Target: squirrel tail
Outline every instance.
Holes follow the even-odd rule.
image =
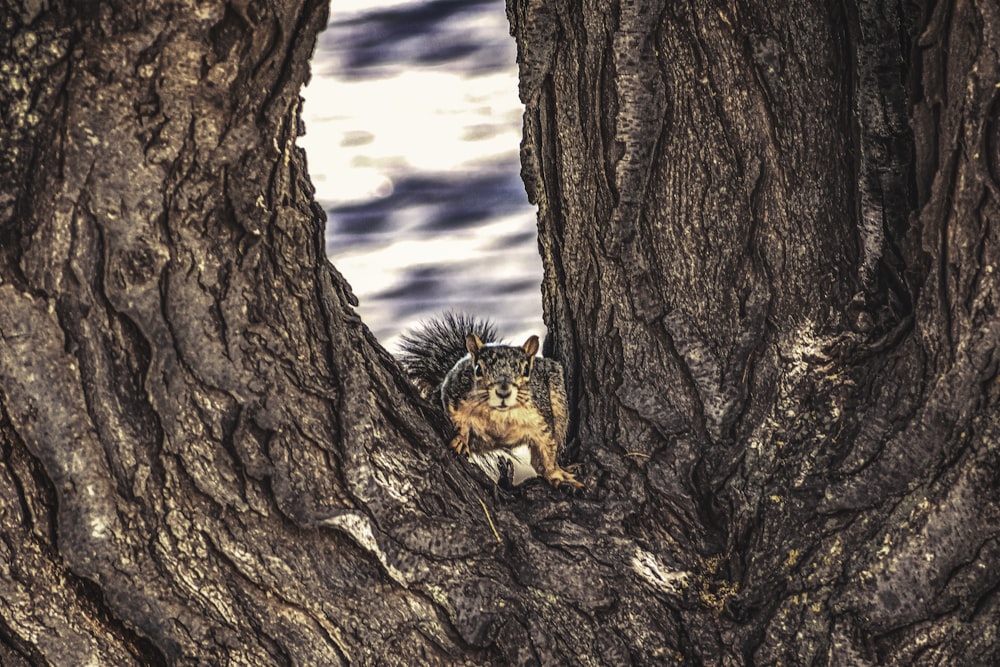
[[[398,358],[403,367],[426,398],[439,390],[447,374],[458,361],[467,354],[466,338],[469,333],[474,333],[485,343],[497,342],[496,326],[488,320],[481,320],[463,313],[446,312],[442,316],[424,322],[419,329],[408,332],[401,337],[401,351]]]

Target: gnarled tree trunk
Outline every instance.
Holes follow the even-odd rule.
[[[1000,659],[996,628],[1000,574],[998,320],[998,124],[1000,10],[991,1],[918,7],[876,2],[681,6],[661,0],[509,0],[525,105],[524,178],[538,210],[550,352],[565,361],[574,413],[572,450],[589,488],[573,497],[534,483],[504,494],[444,446],[445,426],[353,314],[350,289],[323,256],[323,224],[297,147],[299,94],[325,5],[303,3],[37,4],[2,8],[0,170],[0,657],[4,664],[439,664],[654,664],[990,664]]]
[[[527,2],[510,4],[520,51],[522,97],[527,105],[523,162],[529,193],[540,208],[547,322],[571,375],[581,456],[596,470],[599,488],[621,503],[628,532],[655,566],[645,571],[647,587],[660,585],[686,639],[673,640],[687,658],[725,664],[991,664],[1000,658],[995,628],[1000,614],[998,348],[998,99],[1000,12],[994,2],[914,6],[884,2],[727,5],[640,0],[607,7],[602,3]],[[691,605],[669,589],[680,578],[701,593]]]

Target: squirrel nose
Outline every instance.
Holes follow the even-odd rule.
[[[504,399],[509,398],[512,392],[511,389],[511,385],[505,382],[497,385],[495,392],[498,398]]]

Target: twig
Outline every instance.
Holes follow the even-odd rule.
[[[502,543],[502,540],[497,530],[488,510],[486,505],[482,499],[478,499],[480,504],[482,507],[491,528],[495,536],[498,543]]]

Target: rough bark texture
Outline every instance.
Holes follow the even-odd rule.
[[[525,104],[524,178],[538,210],[550,352],[565,360],[574,411],[574,449],[589,488],[573,497],[536,484],[503,494],[446,448],[442,423],[354,315],[349,287],[325,260],[322,225],[296,138],[300,89],[326,9],[321,1],[298,2],[0,4],[0,457],[0,662],[6,664],[826,664],[995,664],[1000,662],[1000,389],[998,363],[1000,10],[992,0],[919,6],[893,3],[672,3],[665,0],[508,0]]]
[[[556,354],[569,361],[580,455],[607,499],[626,509],[627,531],[657,568],[634,572],[674,615],[679,636],[665,629],[666,643],[695,662],[714,664],[995,664],[1000,658],[1000,606],[998,354],[998,101],[1000,12],[995,2],[906,4],[890,2],[674,3],[657,0],[570,3],[530,1],[508,3],[520,51],[522,100],[526,103],[523,175],[538,208],[547,316]],[[693,605],[669,584],[680,579],[701,593]]]
[[[322,213],[313,204],[303,156],[296,148],[299,97],[315,35],[325,22],[326,3],[208,5],[193,3],[135,8],[130,3],[4,10],[4,67],[11,81],[4,99],[0,290],[0,384],[3,412],[4,558],[3,631],[7,654],[32,663],[336,664],[349,658],[408,661],[412,651],[440,654],[455,643],[461,624],[447,619],[456,583],[419,593],[410,585],[426,571],[450,572],[446,558],[481,550],[491,535],[478,502],[454,503],[472,488],[444,452],[416,450],[411,443],[436,443],[439,437],[407,403],[409,388],[352,312],[349,290],[324,257]],[[460,492],[443,482],[437,457],[448,461]],[[437,501],[431,481],[439,482],[453,502]]]

